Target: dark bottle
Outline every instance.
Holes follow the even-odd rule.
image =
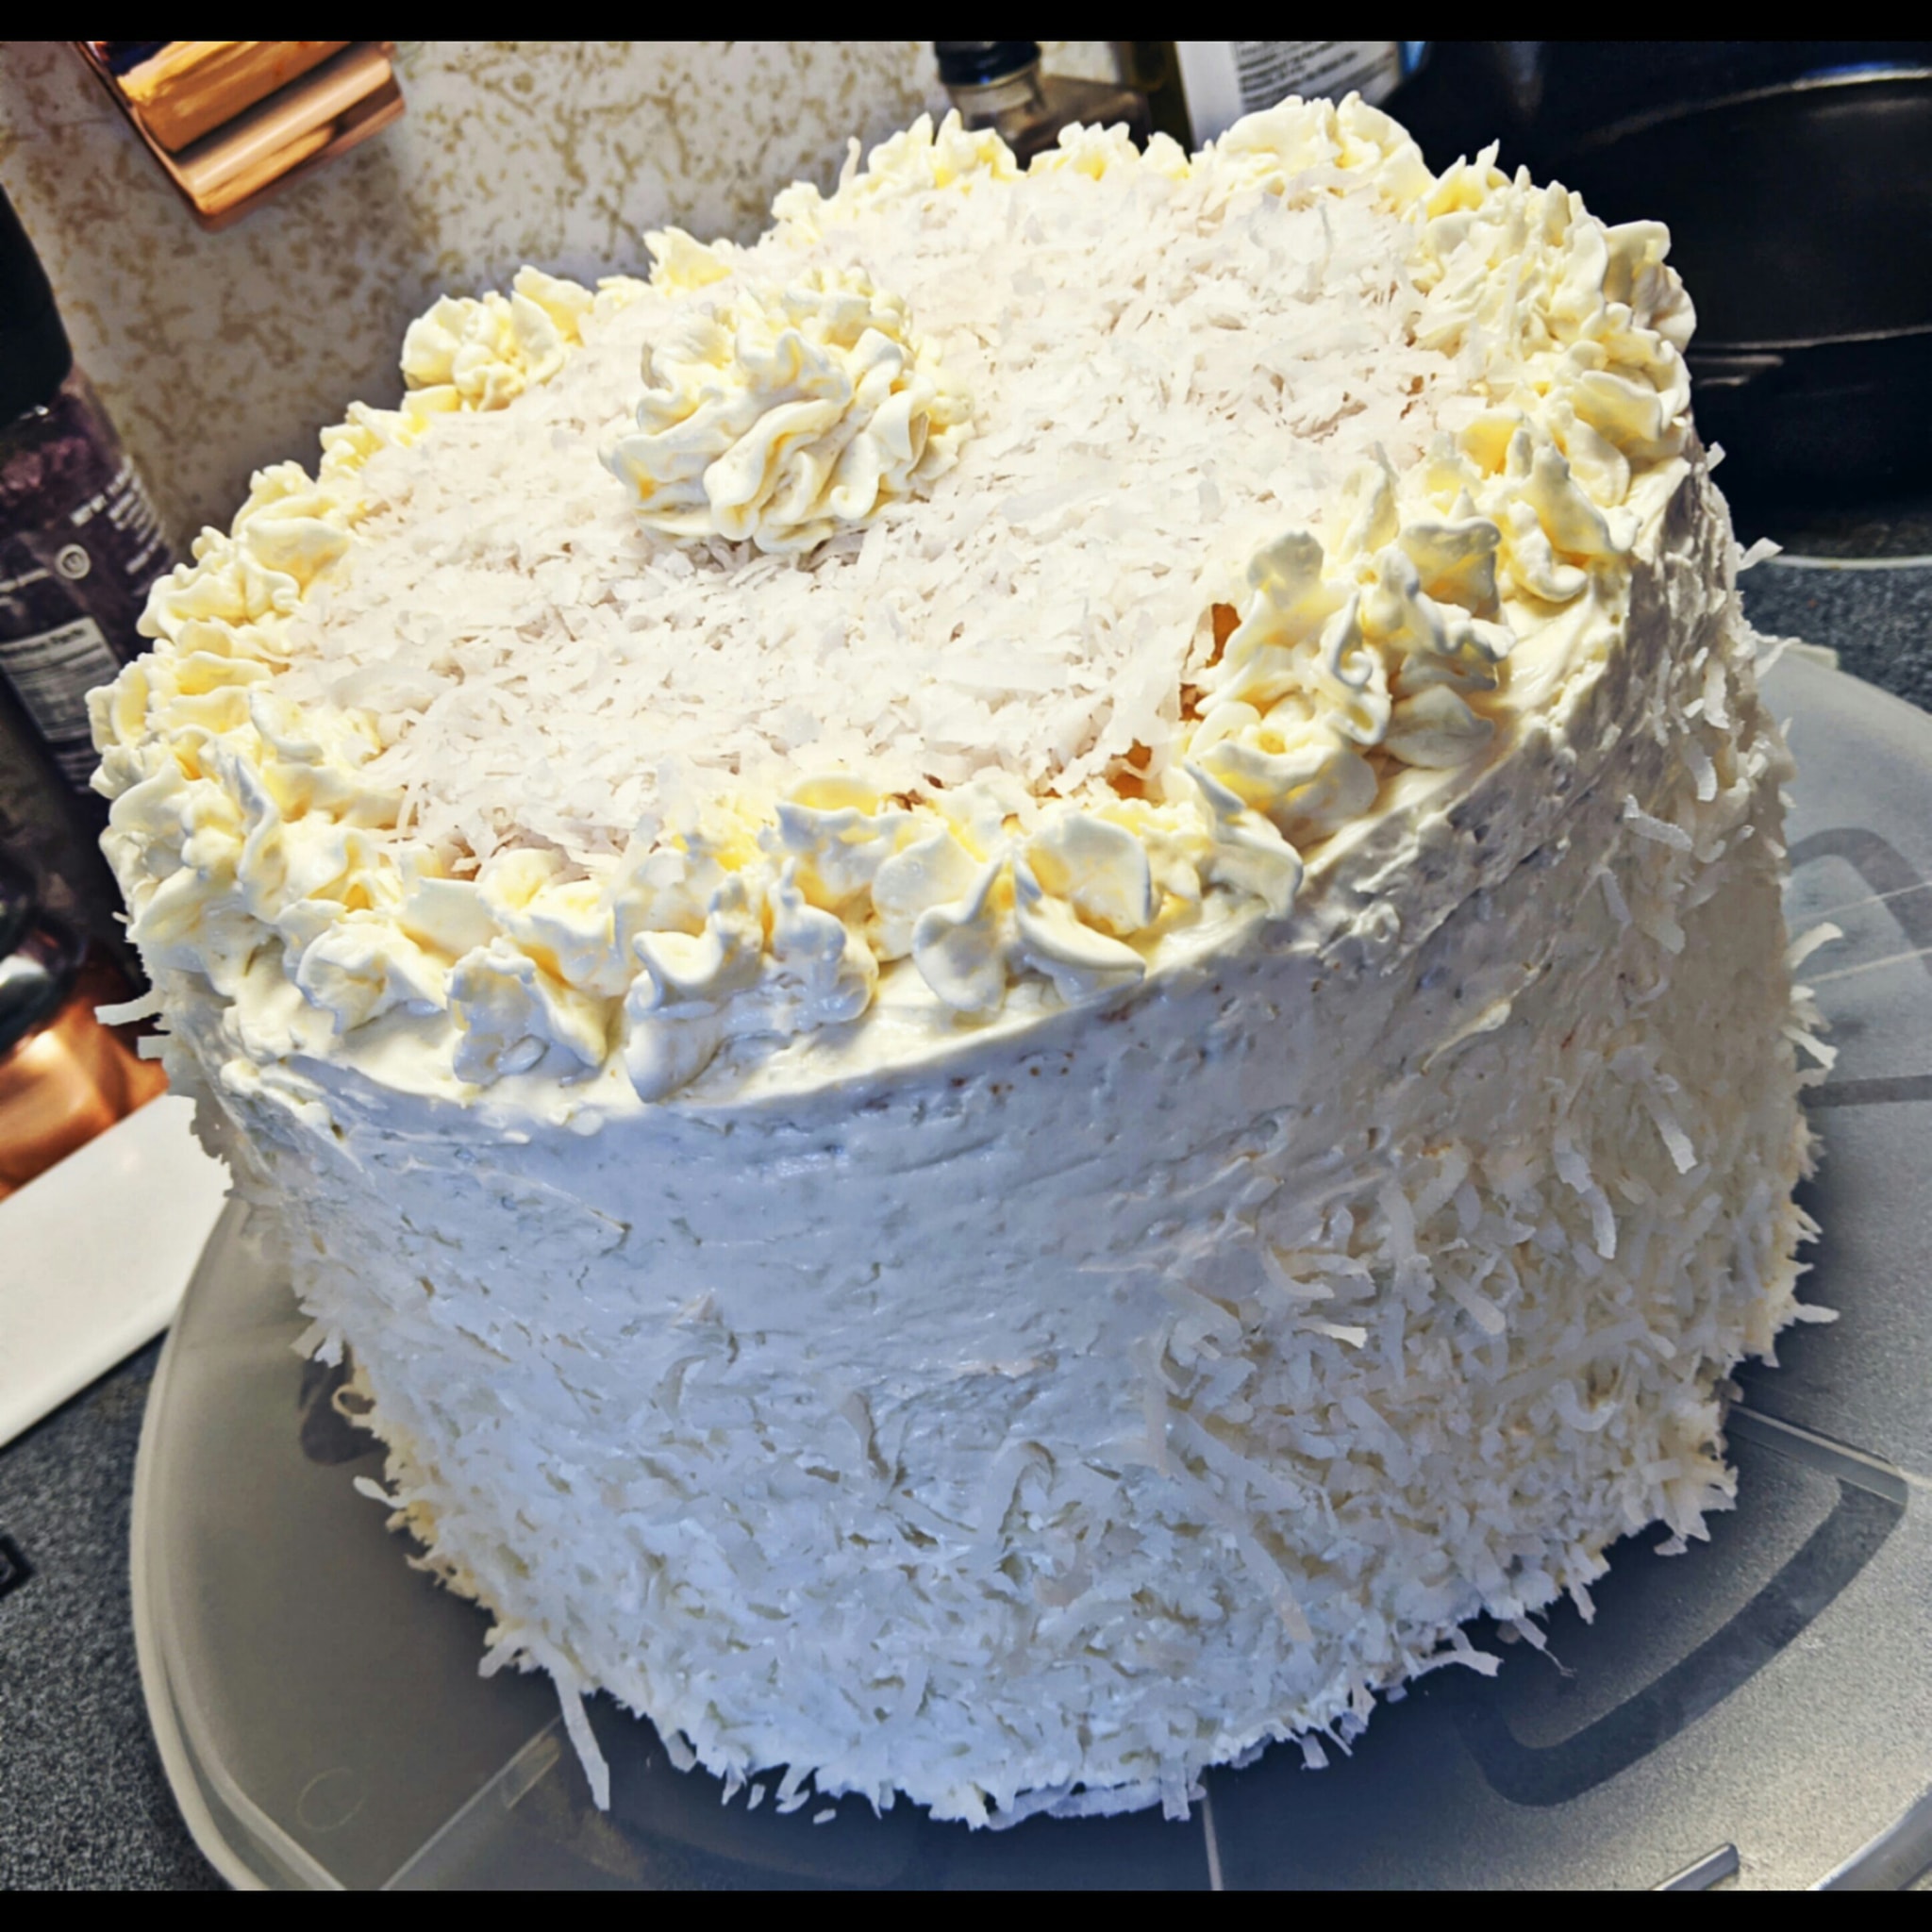
[[[96,762],[87,721],[86,691],[112,678],[142,647],[135,626],[150,587],[175,561],[150,496],[90,383],[75,362],[43,271],[9,203],[0,194],[0,673],[70,787],[84,794]]]
[[[1143,147],[1151,130],[1146,96],[1124,86],[1041,73],[1038,42],[934,42],[940,76],[967,128],[993,127],[1022,163],[1057,145],[1061,127],[1075,124],[1107,126],[1124,124],[1131,139]]]

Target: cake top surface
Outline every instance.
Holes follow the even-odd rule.
[[[717,1058],[753,1059],[866,1021],[885,978],[942,1033],[1116,991],[1234,913],[1283,918],[1334,835],[1414,796],[1416,773],[1469,779],[1620,625],[1636,544],[1683,471],[1690,311],[1654,224],[1606,230],[1567,192],[1504,176],[1487,156],[1435,178],[1399,126],[1357,101],[1284,104],[1196,157],[1087,128],[1023,175],[995,137],[919,123],[824,195],[791,188],[754,247],[652,236],[653,274],[585,290],[525,269],[508,296],[441,300],[408,335],[402,409],[350,408],[313,477],[293,463],[261,472],[229,535],[207,531],[143,620],[157,646],[93,702],[114,858],[148,959],[227,1001],[244,1064],[330,1058],[467,1100],[506,1080],[565,1088],[609,1074],[645,1102],[683,1090]]]
[[[1310,526],[1349,475],[1381,450],[1399,472],[1477,409],[1454,355],[1414,341],[1423,299],[1405,269],[1409,225],[1384,199],[1362,193],[1290,205],[1221,171],[1174,172],[1111,156],[1106,173],[970,174],[959,186],[807,202],[750,249],[663,250],[672,272],[591,311],[577,354],[508,409],[458,416],[415,444],[378,451],[360,474],[373,501],[344,571],[291,622],[283,691],[308,708],[374,708],[387,745],[367,774],[403,788],[412,830],[480,859],[534,837],[591,866],[673,819],[685,797],[770,796],[826,773],[863,774],[878,791],[919,794],[1002,772],[1036,796],[1093,794],[1137,746],[1168,764],[1187,671],[1204,658],[1209,608],[1240,599],[1249,557],[1284,528]],[[961,416],[941,474],[861,524],[824,517],[803,553],[759,546],[790,536],[779,515],[741,539],[655,529],[600,458],[625,436],[650,360],[676,386],[731,390],[765,344],[705,343],[704,336],[746,333],[745,308],[767,291],[808,315],[814,280],[841,278],[896,296]]]

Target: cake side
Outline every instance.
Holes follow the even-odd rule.
[[[508,1142],[474,1111],[324,1074],[332,1131],[313,1136],[273,1105],[242,1103],[264,1188],[290,1220],[296,1278],[323,1345],[353,1344],[391,1456],[392,1500],[443,1573],[493,1608],[497,1661],[539,1663],[568,1693],[606,1687],[731,1781],[782,1762],[818,1784],[978,1821],[1183,1801],[1201,1770],[1288,1735],[1353,1736],[1379,1691],[1471,1652],[1457,1626],[1479,1610],[1519,1621],[1600,1574],[1607,1543],[1655,1520],[1686,1538],[1729,1498],[1717,1384],[1794,1316],[1795,1183],[1806,1161],[1779,906],[1781,742],[1756,698],[1751,642],[1727,587],[1728,523],[1698,470],[1651,533],[1626,638],[1505,771],[1412,835],[1457,902],[1429,930],[1370,948],[1352,924],[1287,943],[1264,922],[1106,1006],[1052,1016],[941,1061],[733,1106],[662,1108],[582,1134],[527,1126]],[[1535,795],[1534,843],[1519,850],[1507,809]]]

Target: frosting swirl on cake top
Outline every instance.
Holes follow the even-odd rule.
[[[1683,472],[1690,314],[1654,224],[1606,229],[1569,193],[1505,176],[1488,155],[1434,178],[1395,124],[1354,101],[1283,105],[1198,156],[1081,129],[1024,175],[995,137],[920,123],[822,194],[788,189],[754,248],[654,236],[654,277],[583,290],[525,269],[508,296],[440,303],[408,334],[400,409],[352,408],[313,476],[280,464],[150,601],[151,652],[93,701],[112,856],[152,967],[203,975],[231,1003],[235,1080],[257,1083],[308,1054],[467,1098],[508,1079],[569,1110],[569,1091],[613,1070],[644,1100],[873,1017],[885,995],[943,1030],[1108,993],[1232,917],[1282,917],[1337,834],[1480,772],[1531,710],[1619,635],[1633,546]]]
[[[641,522],[665,536],[748,541],[761,553],[794,554],[813,549],[840,528],[868,524],[885,505],[910,495],[952,466],[971,413],[967,399],[949,386],[928,341],[914,335],[904,302],[874,288],[862,269],[816,268],[774,288],[747,287],[736,301],[703,308],[647,354],[652,385],[638,405],[636,428],[605,455],[607,465],[637,492]]]

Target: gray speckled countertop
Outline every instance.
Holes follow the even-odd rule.
[[[134,1458],[144,1403],[159,1343],[141,1352],[0,1453],[0,1526],[31,1566],[32,1574],[0,1600],[0,1888],[219,1888],[221,1881],[200,1856],[179,1818],[150,1732],[135,1661],[128,1593],[128,1535]]]
[[[1740,535],[1747,540],[1768,535],[1785,545],[1786,555],[1751,570],[1741,581],[1748,614],[1760,632],[1795,637],[1837,649],[1842,669],[1932,711],[1932,498],[1913,497],[1886,511],[1816,516],[1798,522],[1737,513]]]
[[[0,1453],[0,1529],[32,1566],[26,1580],[7,1589],[0,1552],[0,1890],[37,1887],[216,1887],[220,1881],[196,1851],[175,1810],[148,1726],[137,1673],[128,1603],[128,1534],[133,1466],[142,1407],[158,1350],[150,1346]],[[1743,580],[1748,611],[1759,629],[1836,647],[1845,669],[1932,710],[1932,513],[1922,500],[1890,513],[1769,525],[1799,559],[1761,564]],[[1740,517],[1747,536],[1766,526]]]

